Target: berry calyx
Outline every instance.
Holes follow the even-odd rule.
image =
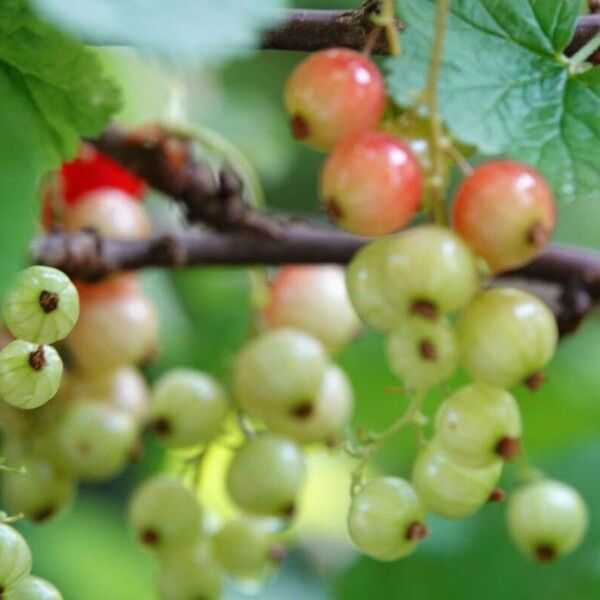
[[[462,183],[457,192],[453,212],[453,225],[457,232],[468,242],[475,252],[485,259],[494,272],[501,272],[525,264],[541,251],[551,237],[556,222],[556,211],[552,191],[541,175],[529,166],[514,161],[498,160],[479,165]]]
[[[337,145],[323,166],[320,182],[320,193],[326,211],[332,221],[340,227],[353,233],[372,236],[388,234],[399,229],[409,222],[419,208],[422,192],[422,176],[420,168],[409,148],[396,138],[382,132],[363,132],[347,138]]]
[[[285,106],[289,116],[292,132],[295,137],[318,149],[327,150],[332,148],[339,140],[355,133],[375,128],[384,111],[386,97],[383,79],[377,68],[369,58],[358,52],[343,48],[332,48],[313,53],[296,67],[289,77],[285,87],[284,98]]]

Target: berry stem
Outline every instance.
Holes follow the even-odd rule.
[[[442,65],[445,36],[451,0],[438,0],[430,64],[425,89],[423,94],[424,102],[427,107],[429,115],[429,147],[431,166],[430,178],[431,182],[431,203],[430,207],[432,220],[437,223],[443,225],[447,224],[447,217],[444,205],[443,193],[444,177],[444,134],[438,108],[438,86]]]
[[[401,55],[401,49],[399,33],[395,12],[394,0],[381,0],[381,11],[377,18],[373,19],[376,24],[385,28],[388,47],[390,56],[397,57]]]
[[[353,497],[362,487],[363,475],[368,463],[376,456],[386,443],[403,429],[411,425],[419,425],[419,416],[424,399],[424,394],[415,394],[405,412],[394,422],[389,427],[377,434],[372,434],[372,442],[364,449],[360,460],[354,469],[351,474],[351,487],[350,492]]]

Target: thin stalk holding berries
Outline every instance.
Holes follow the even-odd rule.
[[[447,224],[447,219],[443,199],[443,186],[444,154],[443,139],[444,135],[438,108],[438,93],[439,79],[442,67],[445,36],[450,8],[451,0],[439,0],[437,7],[435,28],[433,38],[431,58],[423,99],[428,110],[429,124],[429,146],[431,165],[430,179],[431,187],[431,217],[437,224]]]

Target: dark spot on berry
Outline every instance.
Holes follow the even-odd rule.
[[[85,440],[79,440],[76,444],[77,449],[81,454],[86,455],[90,453],[91,451],[91,445]]]
[[[525,379],[524,383],[529,389],[533,391],[539,388],[544,382],[546,378],[544,372],[536,372]]]
[[[554,560],[556,557],[556,551],[553,545],[549,544],[539,544],[535,549],[535,555],[538,560],[542,562],[548,562]]]
[[[546,227],[542,223],[538,221],[531,226],[527,232],[526,238],[528,243],[532,245],[536,248],[540,248],[544,247],[547,243],[550,237],[550,233]]]
[[[415,521],[408,526],[405,534],[407,540],[418,541],[424,539],[428,534],[428,530],[425,524]]]
[[[419,350],[421,355],[425,360],[434,361],[438,359],[437,349],[434,343],[430,339],[425,339],[420,342],[419,346]]]
[[[40,294],[39,299],[39,303],[44,312],[49,313],[55,310],[58,306],[59,302],[59,298],[58,294],[44,290]]]
[[[165,418],[157,418],[153,423],[153,429],[156,434],[162,436],[167,435],[171,433],[172,429],[170,422]]]
[[[139,538],[142,544],[149,546],[155,546],[159,543],[160,535],[154,530],[149,528],[141,531]]]
[[[307,121],[303,117],[298,114],[295,114],[290,121],[290,123],[292,132],[295,138],[300,140],[304,139],[308,137],[310,132],[309,127]]]
[[[505,500],[507,495],[505,490],[501,488],[497,487],[491,493],[488,499],[489,502],[501,502]]]
[[[343,212],[335,198],[329,197],[325,202],[325,211],[331,221],[336,222],[343,218]]]
[[[36,371],[40,371],[47,363],[44,351],[43,345],[39,345],[36,350],[30,353],[28,361],[30,366]]]
[[[520,453],[521,442],[519,438],[510,437],[506,436],[501,439],[497,444],[495,448],[495,452],[506,461],[512,460],[514,458]]]
[[[300,419],[307,419],[313,414],[314,410],[314,404],[306,402],[292,408],[290,412],[293,417]]]
[[[296,511],[296,506],[294,502],[290,502],[290,503],[284,506],[280,511],[281,515],[287,518],[291,518],[295,515]]]
[[[287,549],[285,545],[281,544],[273,544],[267,551],[267,556],[270,562],[276,564],[280,564],[284,560],[287,555]]]
[[[431,320],[435,319],[438,315],[438,311],[434,304],[426,300],[416,300],[412,305],[410,311],[414,315],[421,316],[427,319]]]
[[[55,514],[56,510],[54,506],[48,506],[42,508],[31,516],[32,520],[38,523],[44,522],[48,520]]]

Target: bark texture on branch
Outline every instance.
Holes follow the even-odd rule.
[[[263,49],[298,51],[313,51],[335,46],[347,47],[357,50],[363,50],[368,36],[374,25],[370,17],[377,12],[379,3],[375,0],[370,0],[354,11],[342,10],[295,9],[286,11],[286,19],[278,26],[264,33],[261,45]],[[567,55],[573,54],[600,31],[600,13],[580,17],[573,40],[566,51]],[[372,53],[385,55],[389,54],[386,36],[380,35]],[[596,52],[592,58],[593,63],[600,64],[600,52]]]
[[[258,231],[268,234],[275,234],[279,225],[268,216],[256,211],[244,200],[242,183],[233,170],[224,165],[217,174],[207,163],[195,157],[193,135],[167,128],[159,124],[151,124],[135,130],[125,131],[117,127],[109,127],[97,138],[89,142],[153,187],[169,196],[183,206],[190,223],[202,222],[219,231]]]

